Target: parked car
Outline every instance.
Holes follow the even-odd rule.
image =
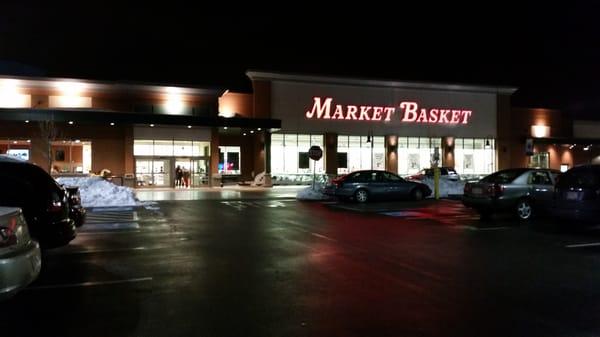
[[[67,195],[67,200],[69,204],[69,216],[74,222],[76,227],[80,227],[84,224],[87,212],[83,205],[82,207],[80,194],[78,186],[63,186],[66,191]]]
[[[416,182],[408,181],[391,172],[374,170],[365,170],[363,171],[356,171],[339,177],[335,179],[323,189],[323,193],[345,199],[353,199],[358,202],[364,203],[370,200],[379,199],[395,199],[410,198],[414,200],[420,200],[432,194],[432,191],[427,185]]]
[[[0,299],[5,299],[12,296],[35,280],[39,274],[41,267],[41,257],[39,244],[31,239],[29,233],[27,224],[19,208],[0,207]]]
[[[600,165],[585,165],[571,168],[560,176],[556,184],[553,196],[553,202],[549,212],[554,216],[563,219],[579,220],[589,222],[600,223]]]
[[[560,172],[555,170],[545,169],[518,168],[502,170],[487,176],[475,183],[466,183],[464,189],[463,202],[465,206],[473,208],[479,212],[482,218],[486,218],[497,212],[507,212],[515,214],[520,220],[528,220],[538,211],[548,206],[553,197],[555,181]]]
[[[440,178],[442,179],[455,180],[461,180],[459,175],[454,168],[450,167],[440,167]],[[408,177],[409,180],[422,180],[426,178],[431,178],[432,180],[434,176],[434,172],[432,168],[428,168],[422,170],[418,173]]]
[[[22,209],[23,214],[28,224],[31,236],[38,241],[43,248],[50,248],[68,244],[76,235],[74,221],[69,218],[69,205],[66,191],[46,172],[42,168],[24,161],[3,156],[0,160],[0,181],[2,185],[0,192],[0,206],[18,207]]]

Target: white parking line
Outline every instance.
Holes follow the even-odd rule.
[[[154,279],[151,277],[145,277],[141,278],[136,278],[120,280],[109,281],[89,282],[66,284],[49,285],[41,286],[36,286],[25,288],[25,290],[37,290],[52,289],[67,288],[82,287],[97,286],[119,284],[151,281]]]
[[[600,242],[595,242],[591,243],[587,243],[577,244],[567,245],[564,247],[569,248],[578,248],[587,247],[600,246]]]

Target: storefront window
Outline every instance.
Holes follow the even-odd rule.
[[[541,152],[533,154],[530,158],[530,161],[529,166],[533,168],[549,168],[549,153],[547,152]]]
[[[227,175],[239,175],[241,171],[240,166],[240,146],[219,146],[219,160],[218,169],[220,174]]]
[[[154,143],[154,155],[157,156],[173,156],[174,152],[173,145],[173,141],[169,140],[168,141],[160,140],[155,140]]]
[[[433,163],[435,150],[436,146],[441,154],[441,138],[415,137],[398,137],[398,174],[403,175],[407,175],[414,174],[425,168],[430,168]]]
[[[289,179],[296,180],[312,174],[314,169],[318,173],[324,173],[323,165],[324,159],[315,162],[315,161],[308,158],[308,151],[311,146],[315,145],[323,148],[323,135],[299,134],[271,134],[271,170],[272,174],[277,176],[281,179]]]
[[[384,137],[350,136],[339,135],[337,151],[338,155],[338,174],[343,174],[359,170],[372,169],[381,170],[385,170],[385,146]]]
[[[193,141],[192,148],[192,156],[197,157],[201,157],[206,156],[206,157],[210,156],[210,143],[208,142],[197,141]]]
[[[494,139],[475,138],[457,138],[455,141],[454,156],[455,154],[455,168],[459,174],[466,176],[473,175],[477,176],[492,173],[496,170],[495,141]]]
[[[189,157],[193,155],[193,150],[192,141],[174,141],[174,156],[187,157]]]
[[[152,156],[153,154],[153,140],[134,140],[134,155],[137,156]]]

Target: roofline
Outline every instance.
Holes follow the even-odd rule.
[[[429,89],[434,90],[457,91],[507,94],[511,95],[519,88],[505,86],[471,85],[462,84],[440,83],[409,81],[402,81],[343,77],[326,76],[313,74],[307,75],[292,73],[268,72],[249,70],[245,74],[252,80],[261,80],[320,83],[331,84],[367,86],[378,87],[387,87],[409,89]]]
[[[51,77],[34,77],[22,76],[0,75],[0,79],[13,79],[22,81],[34,87],[41,88],[49,88],[54,87],[55,82],[79,82],[90,86],[90,89],[104,91],[139,91],[164,92],[166,88],[176,88],[180,90],[181,94],[221,96],[227,89],[222,88],[206,88],[187,86],[176,84],[153,83],[133,82],[101,81],[86,79]]]

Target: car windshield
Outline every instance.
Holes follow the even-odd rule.
[[[499,171],[483,178],[480,182],[487,183],[510,183],[522,174],[528,170],[525,169],[513,169],[507,170]]]

